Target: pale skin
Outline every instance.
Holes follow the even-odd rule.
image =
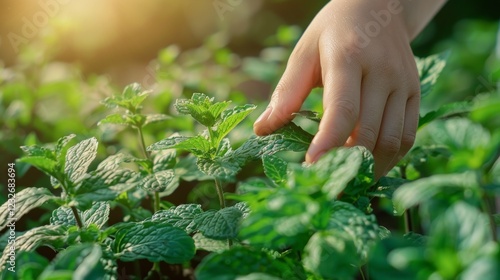
[[[322,154],[335,147],[363,145],[373,153],[375,160],[375,178],[379,178],[388,172],[413,146],[418,125],[420,98],[419,78],[410,43],[425,26],[446,1],[440,0],[331,0],[314,18],[295,47],[288,61],[287,66],[272,96],[268,107],[254,124],[254,130],[257,135],[267,135],[291,121],[294,112],[299,111],[304,101],[313,88],[320,86],[324,87],[323,102],[324,113],[317,132],[306,154],[306,162],[316,162]]]

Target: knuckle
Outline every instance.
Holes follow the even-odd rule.
[[[405,151],[406,151],[410,150],[413,146],[415,142],[416,138],[416,134],[414,133],[404,133],[401,140],[401,149]]]
[[[374,147],[377,140],[377,132],[371,127],[361,127],[358,132],[356,144],[357,144],[361,145],[365,147],[369,150],[372,151]]]
[[[401,146],[401,141],[400,137],[388,134],[388,135],[381,136],[377,145],[380,150],[381,151],[385,154],[392,155],[399,153]]]
[[[331,104],[332,106],[332,110],[337,110],[336,115],[340,115],[345,117],[345,119],[350,120],[357,120],[359,113],[359,107],[351,100],[347,99],[343,99],[335,102]]]

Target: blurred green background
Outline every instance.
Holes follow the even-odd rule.
[[[100,158],[122,149],[137,150],[135,133],[115,127],[98,128],[97,122],[108,114],[99,101],[122,90],[124,85],[137,81],[154,92],[144,111],[173,114],[172,100],[182,96],[189,96],[194,92],[205,92],[219,100],[230,99],[237,104],[250,102],[260,105],[258,111],[262,110],[268,97],[282,72],[291,49],[314,16],[327,1],[275,0],[232,1],[232,7],[227,0],[205,1],[157,0],[145,1],[51,0],[29,1],[0,0],[0,167],[6,170],[8,162],[14,162],[22,153],[18,146],[37,143],[50,143],[65,135],[76,133],[81,139],[96,135],[100,142]],[[500,13],[497,1],[457,1],[449,1],[413,44],[415,56],[424,56],[443,51],[450,51],[449,62],[433,93],[422,102],[422,112],[428,111],[453,100],[467,100],[480,93],[496,90],[500,75],[500,47],[496,46]],[[189,131],[194,127],[192,122],[174,120],[148,127],[146,141],[151,143],[180,130]],[[47,183],[46,178],[26,166],[18,166],[18,187]],[[252,114],[238,137],[242,139],[251,136],[251,122],[258,116],[257,112]],[[320,98],[318,94],[311,96],[306,105],[314,109],[321,109]],[[5,172],[0,172],[2,189],[1,203],[4,199]],[[217,10],[213,4],[222,4],[228,9]]]

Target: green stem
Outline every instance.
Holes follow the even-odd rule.
[[[497,231],[496,224],[494,219],[492,210],[490,206],[490,197],[486,194],[485,193],[482,197],[481,202],[481,207],[483,211],[488,216],[492,237],[495,242],[497,241]]]
[[[75,218],[77,225],[81,230],[83,228],[83,224],[81,219],[76,208],[77,207],[71,206],[71,209]]]
[[[224,193],[220,182],[216,177],[215,179],[215,184],[217,193],[219,198],[220,208],[222,209],[226,207],[225,199],[224,198]]]
[[[145,141],[143,131],[141,126],[137,127],[139,135],[141,149],[145,157],[145,158],[149,159],[150,158],[150,154],[147,150],[145,143]],[[154,213],[158,212],[160,209],[160,196],[159,192],[155,191],[153,197],[153,209]],[[151,270],[149,274],[152,275],[152,272],[155,271],[161,276],[161,270],[160,272],[159,262],[154,262]]]
[[[149,152],[148,152],[146,147],[143,133],[142,128],[143,127],[137,127],[139,135],[141,147],[141,149],[145,157],[145,158],[149,158]]]
[[[159,192],[154,192],[154,196],[153,207],[155,213],[159,211],[160,209],[160,197]]]

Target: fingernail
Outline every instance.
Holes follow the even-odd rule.
[[[272,108],[271,107],[267,107],[267,108],[258,118],[255,122],[254,125],[261,122],[262,121],[268,118],[272,111]]]
[[[312,142],[306,154],[306,158],[305,158],[307,163],[313,163],[317,161],[321,155],[325,153],[325,150],[317,146],[313,143]]]

